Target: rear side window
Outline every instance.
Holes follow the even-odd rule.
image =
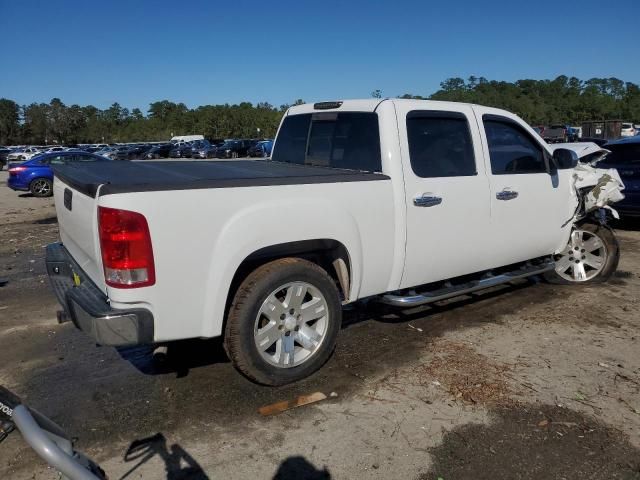
[[[547,172],[546,164],[543,150],[523,128],[509,121],[493,120],[484,116],[483,120],[489,149],[492,173],[496,175],[509,174],[522,174],[543,173]]]
[[[372,171],[377,172],[381,171],[381,161],[379,131],[377,114],[364,112],[325,112],[321,113],[296,115],[286,117],[278,134],[271,160],[276,161],[354,170]]]
[[[635,143],[607,145],[604,147],[612,152],[605,158],[605,163],[628,164],[632,163],[636,164],[640,164],[640,143]]]
[[[464,114],[452,112],[412,111],[407,116],[407,132],[411,165],[414,172],[417,176],[424,178],[462,176],[471,176],[477,173],[469,124]]]

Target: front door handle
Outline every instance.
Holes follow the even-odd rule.
[[[430,207],[438,205],[442,203],[442,198],[440,197],[428,194],[420,196],[413,199],[414,205],[420,207]]]
[[[503,200],[505,201],[514,199],[518,197],[518,192],[507,189],[502,190],[504,191],[498,192],[495,197],[499,200]]]

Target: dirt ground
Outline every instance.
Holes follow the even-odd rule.
[[[320,372],[297,384],[279,388],[255,386],[232,369],[217,340],[180,342],[171,346],[166,363],[151,362],[150,348],[99,348],[70,324],[55,324],[57,306],[47,283],[43,262],[44,246],[58,238],[52,201],[20,196],[5,187],[6,172],[0,173],[0,275],[10,282],[0,289],[0,383],[19,394],[25,402],[50,416],[79,441],[76,446],[99,462],[112,479],[235,479],[343,479],[364,478],[397,479],[640,479],[640,225],[618,225],[622,256],[617,274],[605,285],[562,288],[531,280],[415,310],[397,311],[370,304],[348,308],[336,353]],[[53,479],[59,477],[30,451],[16,433],[0,444],[0,479]],[[327,400],[270,417],[259,416],[258,407],[312,392],[325,392]]]

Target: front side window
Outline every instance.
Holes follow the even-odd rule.
[[[489,119],[485,115],[483,119],[490,156],[491,170],[494,175],[512,174],[545,173],[547,169],[543,150],[520,126],[507,120],[506,121]]]
[[[378,172],[382,170],[378,121],[377,114],[365,112],[324,112],[311,114],[294,115],[286,117],[278,135],[271,160],[277,161],[335,168]]]
[[[427,178],[461,176],[471,176],[477,173],[469,124],[464,114],[452,112],[412,111],[407,116],[407,132],[411,165],[414,172],[418,177]]]

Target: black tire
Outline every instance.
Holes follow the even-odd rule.
[[[39,178],[33,180],[30,184],[29,189],[34,197],[49,197],[53,195],[53,184],[51,180],[44,178]]]
[[[545,280],[553,284],[569,285],[578,284],[593,284],[606,282],[614,274],[617,269],[620,254],[618,241],[613,231],[608,227],[593,223],[583,223],[576,226],[577,229],[589,232],[600,239],[606,250],[606,257],[602,269],[592,278],[585,280],[576,280],[572,281],[564,278],[554,270],[548,272],[544,274]]]
[[[251,380],[260,384],[272,386],[284,385],[307,377],[319,369],[330,357],[335,348],[337,337],[341,327],[342,313],[339,293],[336,284],[326,271],[315,264],[299,258],[285,258],[270,262],[254,270],[242,283],[236,293],[230,308],[226,324],[224,344],[228,355],[236,369]],[[291,282],[306,282],[318,290],[325,299],[328,311],[326,332],[323,339],[309,358],[301,364],[286,369],[271,364],[260,355],[254,336],[254,327],[262,306],[269,295],[280,287]]]

